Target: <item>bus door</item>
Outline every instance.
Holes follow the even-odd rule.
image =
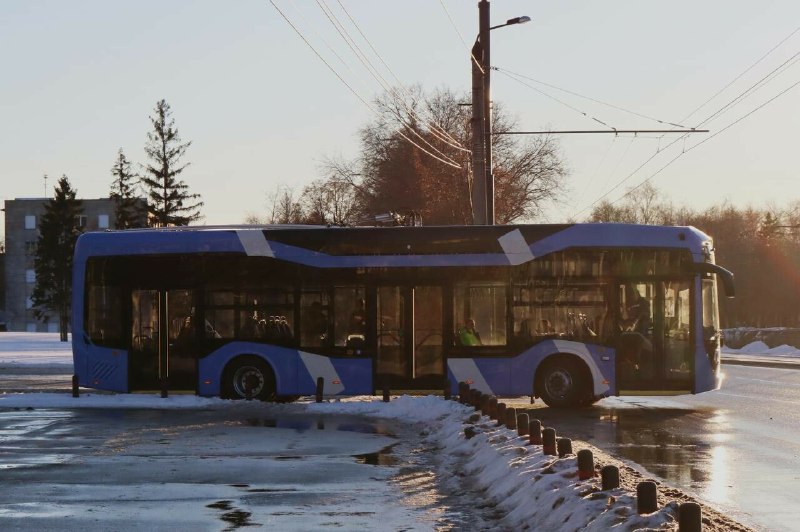
[[[195,312],[194,291],[184,289],[160,290],[148,289],[134,289],[131,293],[131,321],[129,362],[130,390],[160,389],[162,379],[167,379],[169,389],[186,389],[195,390],[197,385],[197,365],[198,339],[202,338],[203,331],[199,331]]]
[[[690,312],[691,306],[690,279],[668,281],[626,282],[618,285],[619,320],[620,331],[617,341],[616,369],[618,388],[621,394],[634,395],[637,391],[674,393],[681,392],[686,393],[692,390],[694,362],[690,333]]]
[[[380,286],[377,290],[377,338],[376,389],[381,389],[385,384],[395,389],[421,390],[442,389],[444,376],[442,287],[422,286]]]

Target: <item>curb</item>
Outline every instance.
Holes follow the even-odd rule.
[[[800,360],[796,362],[771,359],[763,360],[756,358],[748,358],[744,359],[728,358],[723,357],[720,363],[727,365],[734,365],[758,367],[776,368],[785,369],[795,369],[800,370]]]

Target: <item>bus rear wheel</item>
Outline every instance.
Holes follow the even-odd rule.
[[[541,397],[544,403],[551,407],[560,408],[581,406],[586,404],[588,383],[585,378],[585,373],[578,362],[568,358],[557,358],[557,359],[545,362],[537,374],[536,387],[537,394]]]
[[[266,401],[275,400],[276,387],[274,374],[269,365],[257,357],[249,356],[235,359],[226,366],[223,378],[223,398],[232,399],[245,399],[248,395],[248,389],[251,398]]]

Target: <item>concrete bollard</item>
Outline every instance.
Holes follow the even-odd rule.
[[[588,449],[583,449],[578,451],[577,455],[578,473],[579,480],[586,480],[594,477],[594,464],[592,451]]]
[[[569,455],[573,455],[572,443],[570,438],[558,438],[557,443],[557,450],[559,458],[563,458]]]
[[[507,427],[512,430],[517,430],[517,414],[515,408],[506,408],[506,421],[505,423]]]
[[[643,481],[638,483],[637,488],[637,512],[640,514],[649,514],[658,510],[658,504],[657,487],[654,481]]]
[[[321,403],[323,398],[324,386],[324,377],[318,377],[316,381],[316,388],[315,397],[316,403]]]
[[[556,443],[556,432],[554,428],[544,428],[541,433],[542,434],[542,438],[543,454],[547,455],[551,455],[555,456],[557,454]]]
[[[529,423],[529,417],[527,413],[521,413],[517,415],[517,430],[519,436],[524,436],[528,435]]]
[[[503,425],[505,421],[506,403],[498,403],[495,413],[495,418],[499,425]]]
[[[609,465],[603,467],[601,470],[601,475],[602,491],[606,491],[618,488],[620,484],[620,476],[618,466]]]
[[[161,398],[167,398],[168,396],[168,380],[167,378],[163,378],[159,380],[161,391],[160,389],[160,394]]]
[[[529,443],[533,445],[542,445],[542,428],[541,421],[537,419],[530,419],[528,432],[529,434]]]
[[[680,504],[678,511],[678,532],[701,532],[702,528],[702,514],[700,505],[693,502],[685,502]]]
[[[71,384],[72,386],[72,397],[74,398],[78,398],[79,396],[79,385],[78,381],[79,379],[77,375],[73,375]]]

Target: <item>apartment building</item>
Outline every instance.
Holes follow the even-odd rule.
[[[50,332],[58,332],[58,318],[54,315],[46,322],[36,319],[33,313],[31,297],[36,282],[34,260],[40,224],[48,198],[19,198],[5,201],[5,234],[6,244],[4,282],[5,286],[5,318],[6,326],[9,331]],[[114,202],[108,198],[99,199],[81,199],[84,212],[75,222],[85,231],[112,229],[114,225]]]

